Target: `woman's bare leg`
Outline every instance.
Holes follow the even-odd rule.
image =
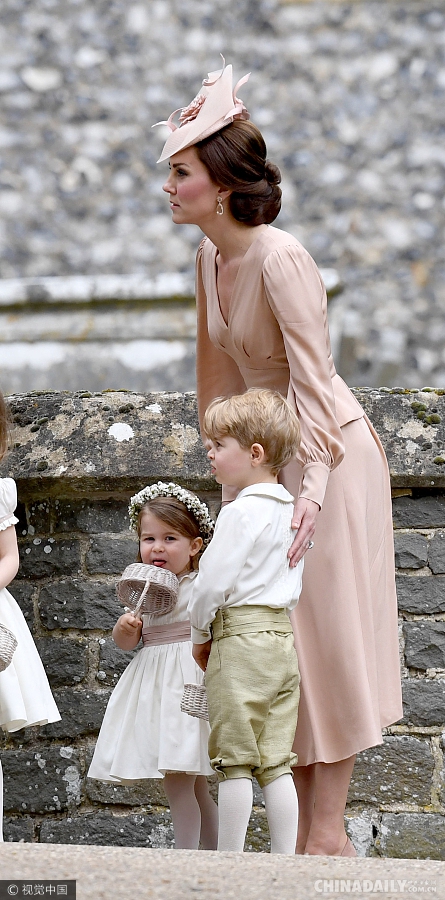
[[[216,850],[218,838],[218,808],[210,794],[209,787],[206,777],[199,774],[196,778],[194,788],[196,798],[200,809],[201,819],[200,842],[202,849],[207,850]]]
[[[305,854],[306,845],[313,818],[315,799],[315,765],[310,765],[293,768],[293,777],[298,797],[299,809],[298,833],[297,837],[296,854]]]
[[[346,759],[331,764],[317,763],[307,768],[313,768],[314,801],[312,818],[306,840],[304,852],[313,855],[355,855],[354,849],[347,838],[344,825],[344,815],[349,785],[355,760],[355,755]],[[306,790],[306,807],[308,807],[310,776],[304,782],[304,776],[297,774],[296,779],[297,793],[303,788],[303,798]]]
[[[195,786],[196,776],[183,773],[167,773],[164,778],[164,788],[169,804],[173,823],[175,842],[175,849],[198,849],[201,829],[201,812],[195,793]]]

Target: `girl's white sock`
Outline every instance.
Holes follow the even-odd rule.
[[[253,796],[252,781],[248,778],[238,778],[234,779],[227,779],[219,784],[218,799],[219,822],[218,841],[218,851],[226,851],[243,852],[246,833],[252,808]]]
[[[292,776],[291,774],[284,774],[262,788],[271,839],[271,853],[279,853],[294,856],[295,852],[298,826],[298,800]]]

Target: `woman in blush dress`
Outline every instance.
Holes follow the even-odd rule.
[[[197,379],[200,416],[214,397],[242,392],[251,387],[264,387],[280,391],[297,411],[303,437],[298,457],[282,471],[280,480],[295,498],[293,525],[299,532],[289,552],[290,564],[295,565],[307,551],[301,601],[291,615],[301,672],[300,712],[294,747],[299,759],[294,774],[301,808],[297,852],[328,855],[356,855],[344,828],[344,810],[356,753],[382,742],[382,729],[402,717],[389,471],[381,444],[362,408],[336,372],[330,348],[325,287],[313,259],[295,237],[270,225],[281,210],[280,170],[267,160],[265,142],[236,93],[243,80],[232,90],[232,71],[229,65],[218,72],[210,73],[197,97],[181,113],[178,127],[169,119],[170,133],[159,161],[169,160],[170,170],[165,186],[175,224],[197,224],[206,235],[197,253],[196,288],[198,318]],[[223,503],[234,498],[226,491]]]

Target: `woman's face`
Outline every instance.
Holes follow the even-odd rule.
[[[200,160],[194,147],[190,147],[172,156],[169,161],[170,171],[168,179],[162,189],[169,194],[172,213],[172,221],[176,224],[197,224],[204,232],[206,222],[215,223],[217,205],[218,187],[211,179],[207,169]],[[229,192],[225,191],[221,193],[224,199]]]

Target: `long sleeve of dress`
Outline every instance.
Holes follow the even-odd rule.
[[[217,396],[225,396],[244,393],[246,389],[246,385],[236,363],[228,354],[214,346],[209,337],[207,313],[207,300],[202,277],[202,243],[197,253],[196,268],[197,337],[196,353],[197,357],[198,409],[200,422],[209,403]]]
[[[324,286],[315,264],[307,252],[298,245],[290,244],[271,252],[264,261],[263,272],[265,289],[269,304],[281,330],[290,371],[289,400],[296,408],[300,422],[302,439],[298,458],[303,468],[303,481],[300,496],[313,500],[321,507],[330,471],[342,461],[344,454],[344,445],[336,414],[332,382],[333,368],[326,317],[326,298]]]

